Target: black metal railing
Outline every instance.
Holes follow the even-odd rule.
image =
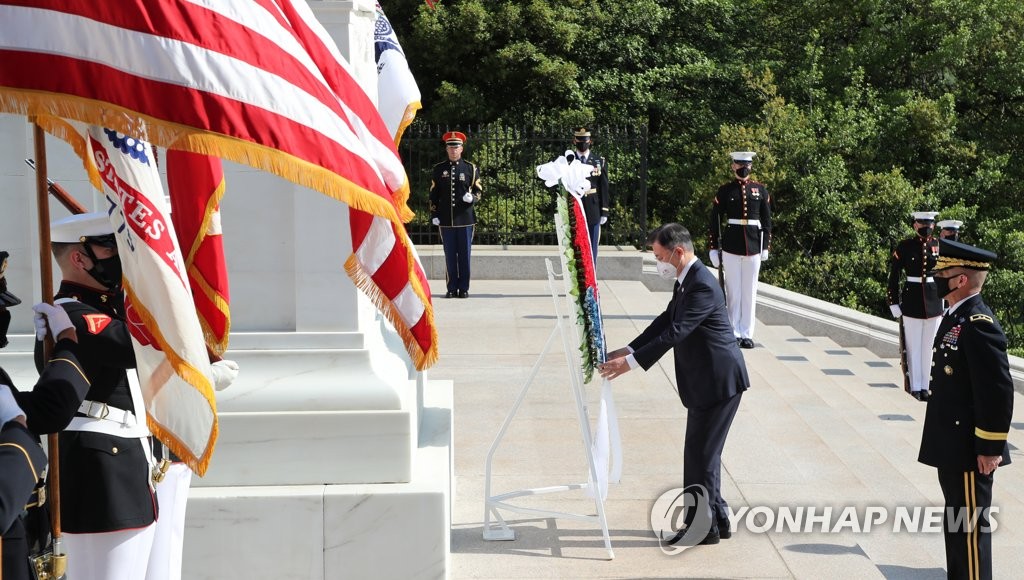
[[[477,221],[474,243],[494,245],[552,245],[557,243],[552,221],[556,196],[565,190],[546,187],[536,175],[536,166],[553,160],[572,146],[572,128],[515,127],[495,124],[464,126],[443,126],[414,122],[404,133],[399,148],[410,182],[411,192],[409,204],[417,215],[407,226],[412,241],[417,244],[439,243],[437,229],[430,225],[428,196],[432,167],[447,158],[442,137],[448,130],[458,130],[468,135],[463,157],[480,168],[484,196],[476,209]],[[647,229],[647,178],[648,144],[646,128],[598,126],[590,129],[593,135],[593,151],[607,159],[611,202],[609,222],[602,228],[601,243],[637,247],[643,244]]]

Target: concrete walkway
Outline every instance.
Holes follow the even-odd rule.
[[[441,358],[429,378],[455,381],[455,452],[456,491],[452,517],[452,578],[945,578],[942,532],[893,532],[897,512],[941,505],[942,498],[934,470],[916,462],[925,407],[902,392],[898,360],[879,357],[865,348],[842,348],[825,336],[803,336],[789,326],[758,326],[755,349],[744,352],[753,385],[741,405],[723,456],[723,494],[733,510],[761,507],[759,519],[741,519],[732,539],[670,555],[663,553],[649,523],[651,506],[662,493],[680,486],[685,414],[676,394],[670,355],[648,372],[633,371],[613,382],[623,442],[624,472],[621,484],[611,486],[606,509],[615,559],[607,561],[599,528],[588,523],[505,514],[518,534],[514,542],[485,542],[481,537],[484,500],[484,468],[487,451],[555,324],[553,304],[545,280],[474,280],[469,299],[443,299],[444,281],[433,281],[435,316],[440,334]],[[492,493],[586,481],[586,465],[560,341],[544,362],[493,463]],[[995,577],[1017,578],[1024,567],[1024,456],[1024,403],[1018,393],[1010,442],[1015,465],[998,469],[995,486],[998,530],[994,536]],[[623,346],[664,309],[669,294],[650,290],[640,281],[610,280],[601,282],[602,305],[609,347]],[[822,533],[820,520],[807,533],[769,526],[769,531],[756,531],[767,511],[813,507],[820,513],[831,506],[830,528],[838,523],[842,510],[852,505],[860,528],[870,506],[885,512],[886,520],[866,533]],[[578,491],[537,497],[517,504],[593,514],[595,504]],[[599,379],[586,387],[592,416],[596,417]]]

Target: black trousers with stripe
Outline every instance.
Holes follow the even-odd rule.
[[[948,579],[988,580],[992,579],[992,552],[989,508],[991,508],[993,476],[971,471],[963,471],[947,469],[938,469],[938,478],[945,500],[946,508],[943,519],[947,572]]]

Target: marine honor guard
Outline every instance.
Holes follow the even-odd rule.
[[[934,275],[938,296],[950,303],[934,340],[934,363],[931,369],[931,396],[928,400],[919,457],[920,462],[936,468],[946,507],[943,522],[948,578],[992,579],[992,544],[989,509],[992,505],[992,490],[995,470],[1011,463],[1007,440],[1012,417],[1014,392],[1007,354],[1007,339],[998,321],[980,295],[989,269],[996,258],[995,253],[951,240],[941,239]]]
[[[69,426],[59,435],[61,518],[68,557],[68,577],[95,580],[141,579],[145,577],[158,511],[151,476],[150,440],[141,393],[129,383],[127,372],[135,372],[135,356],[125,318],[121,265],[112,225],[106,213],[84,213],[51,223],[52,250],[63,276],[54,302],[66,311],[78,334],[79,360],[91,386]],[[41,342],[36,341],[37,367],[40,367]]]
[[[963,222],[959,220],[944,220],[938,222],[936,226],[940,229],[939,236],[940,239],[949,239],[955,241],[959,241],[959,233],[960,229],[963,225]]]
[[[600,237],[601,226],[607,223],[609,214],[610,200],[609,185],[606,160],[591,150],[591,132],[585,128],[581,127],[574,132],[574,144],[576,158],[585,165],[589,165],[593,168],[588,178],[591,185],[584,193],[582,204],[587,223],[593,257],[596,262]]]
[[[467,298],[470,284],[470,256],[476,221],[474,207],[480,201],[482,192],[479,170],[475,165],[461,158],[466,140],[466,135],[456,130],[444,134],[443,139],[449,159],[434,166],[429,194],[431,220],[432,224],[439,227],[445,258],[447,291],[445,297]]]
[[[758,277],[762,261],[768,260],[772,231],[770,194],[764,185],[751,179],[752,167],[755,151],[731,152],[731,168],[735,178],[719,188],[715,196],[711,213],[709,231],[710,260],[714,267],[724,267],[726,291],[729,315],[734,333],[741,348],[754,348],[755,313]]]
[[[934,267],[939,251],[938,240],[931,235],[937,212],[921,211],[912,214],[915,236],[899,242],[891,255],[887,297],[892,315],[901,322],[904,339],[904,352],[909,389],[912,396],[921,401],[928,400],[928,375],[931,365],[932,353],[929,347],[933,340],[940,321],[943,308],[941,297],[937,294],[934,280],[926,273]],[[905,281],[900,292],[900,277],[905,272]]]

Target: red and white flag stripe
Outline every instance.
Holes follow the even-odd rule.
[[[143,137],[154,144],[228,159],[272,172],[349,204],[353,218],[364,212],[390,221],[396,242],[392,247],[378,248],[374,255],[404,254],[408,268],[400,274],[402,284],[410,284],[422,306],[431,334],[429,347],[410,340],[411,328],[400,328],[414,364],[423,369],[436,359],[437,349],[428,287],[414,282],[418,263],[401,222],[412,217],[407,205],[408,183],[391,135],[369,97],[354,79],[332,40],[303,0],[120,0],[116,9],[95,0],[0,0],[0,111],[34,116],[53,131],[61,116]],[[371,267],[350,268],[350,274],[370,276],[356,281],[399,326],[404,317],[393,315],[395,295],[379,287],[380,278]],[[353,248],[365,246],[353,231]]]

